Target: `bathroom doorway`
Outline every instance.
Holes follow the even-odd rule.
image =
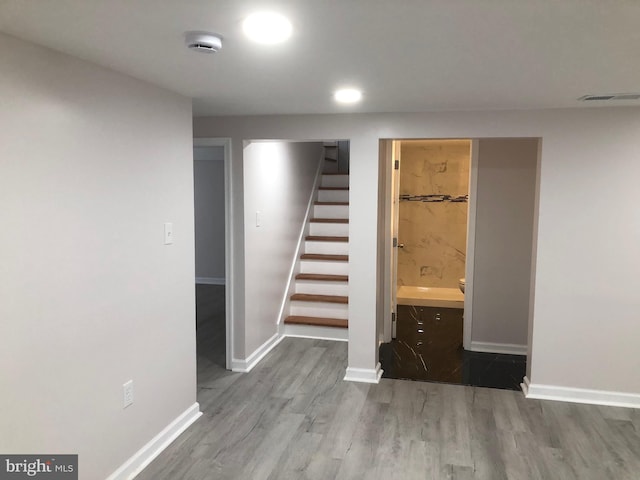
[[[388,205],[386,226],[389,236],[388,271],[390,280],[384,308],[388,308],[380,351],[380,359],[385,377],[514,389],[518,389],[526,370],[527,333],[535,194],[539,139],[406,139],[381,141],[381,157],[387,170],[383,178]],[[517,245],[510,245],[509,238],[520,239]]]
[[[395,290],[393,340],[388,345],[393,361],[384,361],[388,376],[462,384],[462,357],[464,296],[458,284],[465,278],[471,146],[471,139],[426,139],[422,140],[398,140],[393,142],[393,203],[392,222],[394,232],[393,271]]]

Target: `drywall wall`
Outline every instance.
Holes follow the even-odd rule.
[[[376,306],[384,279],[377,278],[377,255],[379,138],[449,138],[542,137],[537,231],[534,254],[535,270],[535,294],[530,306],[533,321],[531,337],[530,378],[533,383],[598,390],[640,393],[635,339],[640,336],[640,325],[636,320],[640,299],[635,291],[635,279],[640,261],[637,245],[640,232],[634,193],[640,172],[640,144],[637,140],[640,129],[640,108],[582,108],[532,111],[448,112],[393,114],[226,117],[194,118],[194,136],[199,137],[231,137],[234,145],[232,181],[236,192],[233,201],[242,201],[237,189],[242,179],[242,156],[235,147],[243,138],[350,139],[350,261],[349,336],[349,367],[373,369],[377,362]],[[243,265],[244,256],[239,249],[232,261],[237,265]],[[238,317],[238,331],[244,336],[242,318]],[[242,234],[242,227],[237,224],[233,235]]]
[[[0,350],[0,451],[4,453],[79,453],[80,479],[100,479],[108,476],[196,401],[192,137],[190,100],[115,72],[0,34],[0,99],[0,222],[5,230],[0,239],[0,336],[2,343]],[[123,382],[134,381],[134,404],[123,410]],[[164,245],[163,223],[173,222],[174,245]]]
[[[224,147],[219,146],[203,147],[194,147],[194,177],[195,219],[195,273],[197,281],[205,283],[223,283],[225,275],[225,246]]]
[[[528,332],[529,302],[530,291],[536,178],[539,140],[535,139],[479,139],[478,144],[478,165],[476,203],[476,221],[474,267],[473,287],[473,301],[471,347],[483,350],[494,348],[509,349],[511,345],[520,346],[522,351],[526,351]]]
[[[322,145],[318,143],[270,142],[250,142],[244,149],[245,273],[246,323],[245,352],[248,357],[276,333],[282,303],[286,294],[292,265],[312,192],[314,182],[323,153]]]

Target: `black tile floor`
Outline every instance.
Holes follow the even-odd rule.
[[[503,389],[518,390],[526,371],[526,356],[472,352],[464,350],[462,346],[463,320],[463,310],[446,308],[422,307],[399,305],[396,333],[396,338],[389,343],[385,343],[380,346],[380,361],[384,372],[382,377],[459,384]]]

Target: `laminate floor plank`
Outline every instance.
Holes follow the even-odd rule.
[[[384,440],[383,436],[384,424],[379,420],[385,418],[389,408],[389,404],[383,404],[375,402],[366,402],[362,409],[348,450],[338,472],[337,479],[346,479],[355,478],[361,475],[364,478],[368,478],[374,473],[378,450]]]
[[[427,401],[430,397],[430,391],[436,391],[440,385],[401,380],[393,382],[393,388],[389,411],[389,420],[395,423],[397,432],[401,432],[404,437],[417,440],[427,440],[424,436],[424,422],[427,417],[426,406]],[[435,418],[439,417],[442,407],[441,404],[430,411]]]
[[[445,446],[441,450],[441,462],[445,465],[449,464],[454,465],[473,467],[473,462],[471,458],[469,423],[469,413],[464,394],[458,390],[458,386],[454,385],[443,385],[443,402],[442,400],[443,413],[441,419],[441,427],[440,431],[441,441]]]
[[[491,389],[491,397],[494,408],[494,414],[496,422],[496,428],[507,431],[518,431],[523,432],[527,430],[523,421],[522,414],[519,409],[516,401],[516,397],[505,390]]]
[[[343,381],[344,375],[344,368],[337,365],[342,365],[346,362],[346,358],[336,362],[328,361],[326,356],[321,363],[317,364],[310,374],[306,377],[291,400],[289,407],[293,412],[307,412],[311,418],[315,418],[314,411],[325,406],[332,406],[337,405],[341,391],[336,386]],[[327,348],[326,354],[330,353]]]
[[[223,315],[219,315],[220,300],[198,299],[198,314],[206,316],[198,322],[198,400],[204,415],[164,450],[136,479],[141,480],[294,480],[361,479],[446,480],[638,480],[640,476],[640,410],[524,399],[522,392],[453,385],[384,379],[377,385],[343,382],[347,359],[347,343],[297,338],[286,338],[248,374],[231,373],[224,369],[224,353],[207,351],[213,348],[224,349]],[[224,287],[198,288],[199,295],[224,295]],[[216,329],[209,322],[218,322]]]
[[[328,449],[330,456],[337,459],[343,459],[351,445],[353,436],[358,425],[361,411],[365,403],[369,387],[369,384],[356,384],[352,382],[342,382],[347,384],[344,388],[344,393],[338,406],[334,411],[334,415],[329,428],[325,436],[325,445]]]
[[[301,426],[298,430],[297,434],[293,437],[290,443],[290,448],[286,449],[279,461],[270,474],[269,480],[295,480],[306,477],[304,472],[308,469],[311,459],[318,448],[319,444],[322,439],[322,435],[308,432]]]
[[[472,411],[470,429],[470,452],[474,467],[475,474],[475,478],[485,480],[507,480],[503,459],[500,450],[498,447],[498,434],[495,423],[495,418],[492,410],[475,405]]]
[[[270,431],[278,426],[281,422],[281,416],[287,400],[274,398],[269,401],[257,402],[252,402],[250,409],[245,410],[246,414],[238,417],[236,425],[222,433],[219,437],[225,439],[223,449],[214,448],[214,457],[223,464],[229,462],[245,465],[251,461],[256,451]]]
[[[386,379],[381,379],[379,384],[375,385],[370,391],[370,395],[369,400],[374,402],[390,404],[392,400],[393,394],[393,381]]]
[[[560,442],[557,430],[555,426],[553,417],[544,414],[541,402],[534,402],[528,401],[523,395],[516,398],[522,420],[527,431],[531,431],[536,437],[539,444],[553,449],[560,447]]]
[[[311,347],[303,353],[297,364],[295,369],[291,369],[287,376],[282,379],[279,385],[274,386],[275,395],[285,398],[293,398],[312,371],[317,368],[318,362],[327,349],[320,347]]]
[[[582,417],[585,424],[585,433],[592,439],[592,443],[596,443],[606,450],[603,456],[605,461],[608,459],[619,465],[633,465],[640,467],[635,457],[634,453],[640,451],[636,448],[630,448],[623,435],[620,435],[615,426],[615,422],[604,418],[601,413],[598,407],[590,406],[590,411],[582,413]],[[640,468],[636,468],[636,472],[640,473]]]
[[[248,459],[242,472],[240,477],[255,480],[267,480],[273,471],[281,461],[280,459],[285,453],[287,449],[298,449],[300,445],[292,445],[291,441],[304,419],[304,415],[300,414],[283,413],[277,420],[272,428],[266,429],[262,440],[259,444],[253,451]]]
[[[604,468],[602,446],[595,444],[587,435],[580,417],[580,412],[589,406],[571,404],[559,402],[546,402],[545,411],[553,417],[553,427],[557,432],[559,437],[561,450],[564,458],[576,474],[576,478],[596,479],[613,478],[621,478],[616,476],[612,477],[607,475]]]

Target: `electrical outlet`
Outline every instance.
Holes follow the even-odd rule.
[[[123,408],[125,408],[133,404],[134,399],[133,384],[133,380],[129,380],[129,381],[123,384]]]

